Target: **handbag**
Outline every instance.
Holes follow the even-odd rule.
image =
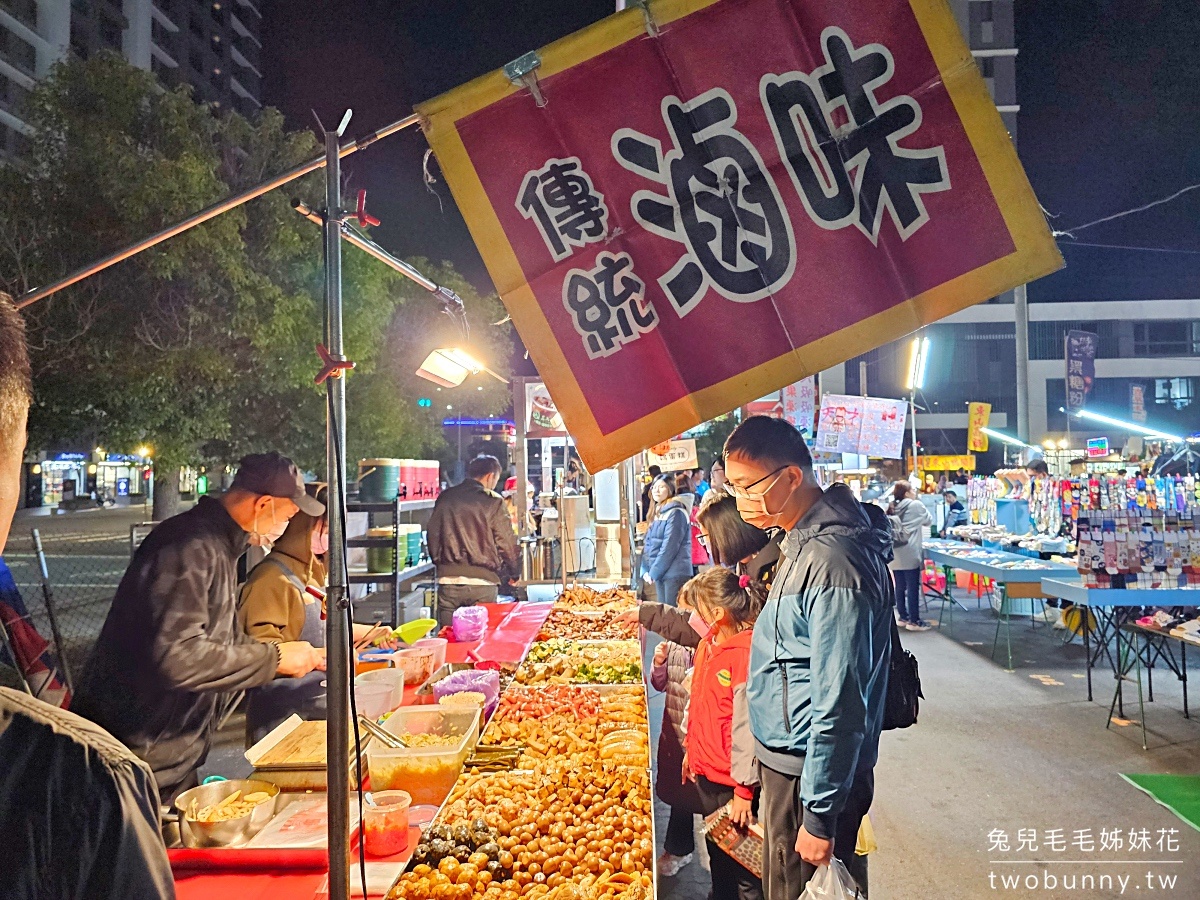
[[[902,646],[894,617],[891,624],[892,635],[891,644],[892,650],[890,662],[882,728],[886,730],[906,728],[917,723],[919,711],[919,702],[923,697],[916,657]]]

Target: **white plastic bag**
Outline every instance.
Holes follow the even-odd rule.
[[[819,866],[814,876],[810,879],[800,900],[854,900],[859,896],[856,885],[845,866],[838,858],[833,857],[829,865]]]

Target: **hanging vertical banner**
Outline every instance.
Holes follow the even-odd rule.
[[[815,448],[826,453],[845,453],[884,458],[901,458],[908,401],[845,395],[827,394],[822,396]]]
[[[968,452],[984,452],[988,450],[988,435],[981,430],[989,425],[990,418],[991,404],[978,402],[968,403]]]
[[[816,401],[817,389],[815,376],[809,376],[782,389],[783,418],[805,434],[806,438],[811,438],[814,433],[814,420],[816,412]]]
[[[1131,417],[1134,422],[1143,423],[1147,420],[1147,415],[1145,405],[1145,389],[1144,385],[1138,384],[1130,384]]]
[[[590,469],[597,471],[675,434],[1061,266],[1061,259],[991,97],[945,0],[648,0],[420,106],[426,134],[501,297]]]
[[[1070,330],[1065,337],[1066,383],[1066,409],[1071,412],[1081,409],[1085,404],[1095,379],[1095,359],[1098,343],[1098,335],[1090,332]]]

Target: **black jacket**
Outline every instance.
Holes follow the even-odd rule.
[[[231,693],[270,683],[278,666],[278,648],[247,637],[236,618],[236,564],[247,548],[247,535],[218,501],[205,497],[193,508],[158,525],[139,547],[120,584],[74,702],[73,710],[99,724],[151,765],[164,800],[168,802],[207,756],[220,712],[231,705]]]
[[[442,492],[437,499],[427,530],[428,546],[431,558],[437,567],[439,577],[451,576],[476,578],[499,584],[518,575],[520,570],[517,541],[505,503],[499,495],[485,489],[479,481],[468,478],[461,483]]]
[[[150,769],[104,731],[76,715],[9,689],[0,688],[0,858],[6,861],[0,868],[0,897],[27,900],[117,900],[157,900],[176,896],[171,871],[159,831],[158,795]]]

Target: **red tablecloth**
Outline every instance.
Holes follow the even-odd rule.
[[[178,867],[174,873],[178,900],[210,900],[227,897],[243,900],[313,900],[326,885],[326,872],[234,871],[198,871],[194,868]],[[482,641],[457,643],[451,640],[447,647],[447,662],[487,661],[516,662],[523,657],[549,612],[552,603],[498,603],[484,605],[489,614],[488,631]],[[403,705],[412,705],[416,700],[416,686],[405,687]]]

